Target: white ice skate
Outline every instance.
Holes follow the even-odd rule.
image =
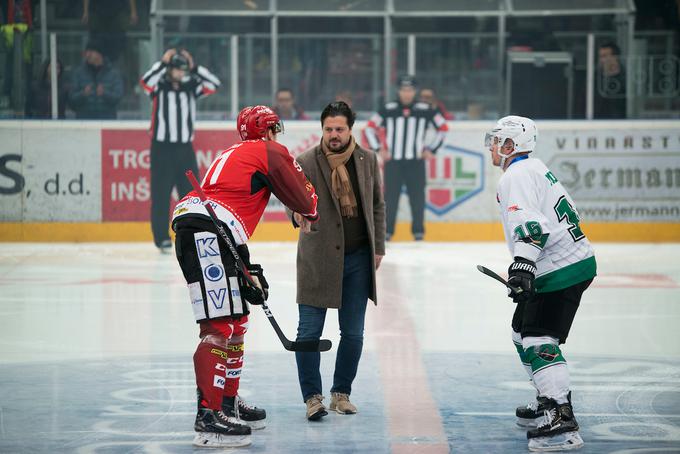
[[[533,438],[529,440],[528,445],[529,450],[535,452],[547,452],[568,450],[579,449],[585,444],[578,431],[572,431],[548,437]]]
[[[227,435],[211,432],[197,432],[193,441],[193,445],[198,447],[213,448],[232,448],[249,446],[251,443],[251,435],[245,435],[239,436],[231,435]]]

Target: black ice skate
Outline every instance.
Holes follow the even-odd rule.
[[[536,400],[525,406],[521,406],[516,408],[517,425],[521,427],[532,428],[538,427],[543,420],[544,416],[544,412],[548,405],[549,398],[537,396]]]
[[[266,411],[257,407],[249,405],[241,398],[239,396],[231,397],[224,396],[222,403],[222,410],[227,416],[236,418],[241,424],[245,424],[254,430],[262,429],[266,427]]]
[[[557,451],[575,449],[582,447],[584,443],[578,432],[579,428],[578,424],[574,416],[572,407],[570,401],[563,404],[559,404],[552,399],[548,399],[547,407],[544,411],[544,421],[540,426],[527,432],[527,437],[529,440],[528,446],[530,451]]]
[[[213,410],[206,408],[199,408],[196,418],[194,428],[197,433],[193,442],[195,446],[216,448],[214,447],[239,447],[251,445],[250,435],[251,431],[250,427],[238,423],[236,419],[229,417],[219,410]]]

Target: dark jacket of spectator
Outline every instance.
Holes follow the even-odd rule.
[[[29,94],[28,107],[28,116],[31,118],[52,118],[52,98],[51,83],[50,60],[44,62],[38,79],[34,81],[32,88]],[[64,77],[62,63],[58,59],[57,64],[57,83],[58,105],[58,118],[62,119],[65,118],[65,112],[69,89]]]
[[[117,105],[123,95],[123,81],[120,72],[112,66],[108,59],[102,59],[102,65],[94,65],[85,61],[73,73],[72,91],[69,100],[69,105],[76,113],[76,117],[82,119],[115,119],[117,114]]]
[[[594,119],[626,119],[626,74],[622,67],[617,74],[607,76],[600,72],[598,72],[595,90],[594,103]]]

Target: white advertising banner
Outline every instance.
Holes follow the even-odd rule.
[[[117,149],[140,157],[148,147],[147,122],[34,122],[0,121],[0,222],[38,221],[87,222],[132,220],[148,221],[148,200],[120,200],[110,191],[124,182],[148,181],[148,166],[138,165],[122,172],[109,157]],[[636,222],[680,221],[680,121],[578,121],[568,122],[537,122],[539,130],[538,145],[532,156],[543,160],[574,198],[584,221]],[[499,219],[495,191],[501,171],[491,165],[488,152],[483,145],[484,133],[493,126],[493,122],[451,122],[447,138],[434,159],[427,166],[426,220],[433,222],[494,222]],[[210,149],[213,155],[229,147],[237,137],[234,130],[223,123],[199,122],[195,146],[202,172],[209,163],[201,150]],[[315,121],[287,122],[285,134],[279,139],[296,156],[320,142],[321,126]],[[265,220],[284,220],[285,216],[282,204],[273,197],[265,214]],[[399,219],[411,220],[405,193],[400,202]],[[360,144],[365,123],[359,121],[354,127],[355,135]]]
[[[100,132],[98,128],[88,129],[80,128],[73,124],[67,126],[45,122],[12,122],[15,126],[0,127],[0,198],[1,204],[0,221],[48,222],[52,221],[71,222],[97,222],[101,220],[101,162],[98,152],[100,145]]]
[[[577,203],[580,214],[585,220],[622,222],[637,221],[680,221],[680,124],[668,122],[630,122],[619,129],[609,127],[581,129],[576,128],[559,130],[549,129],[542,134],[540,145],[546,149],[544,161],[567,189]]]

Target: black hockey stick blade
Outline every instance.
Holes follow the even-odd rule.
[[[306,352],[324,352],[330,350],[332,346],[332,341],[324,339],[311,341],[291,341],[285,336],[266,303],[262,303],[262,307],[268,319],[280,340],[285,349],[289,351]]]
[[[522,289],[515,288],[511,286],[506,280],[493,271],[481,265],[476,265],[477,269],[482,273],[500,282],[505,285],[509,289],[510,289],[516,293],[521,293]]]
[[[506,286],[508,286],[508,283],[503,278],[493,271],[481,265],[476,265],[477,269],[484,274],[491,277],[496,280],[500,282]]]
[[[299,352],[324,352],[330,350],[332,347],[332,341],[325,339],[321,339],[317,341],[296,341],[291,343],[292,345],[287,350]]]

